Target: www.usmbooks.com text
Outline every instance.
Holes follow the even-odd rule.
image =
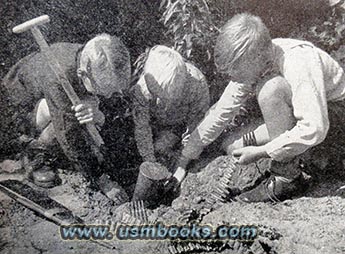
[[[114,231],[111,231],[109,226],[103,225],[76,225],[60,226],[60,233],[62,240],[111,240],[115,239],[122,240],[201,240],[210,240],[214,239],[225,240],[231,239],[229,240],[251,241],[255,239],[257,235],[257,227],[252,225],[222,225],[214,228],[209,225],[201,225],[194,223],[186,225],[165,225],[161,223],[159,223],[152,225],[128,225],[124,224],[118,225]]]

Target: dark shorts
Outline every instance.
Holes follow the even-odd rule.
[[[303,154],[296,157],[292,160],[286,163],[282,162],[272,161],[270,171],[278,175],[284,176],[288,178],[292,178],[297,176],[300,172],[300,167],[296,166],[299,164],[309,165],[314,160],[320,158],[327,158],[329,163],[337,164],[341,160],[345,158],[345,128],[344,124],[345,114],[345,101],[340,101],[338,102],[328,102],[328,116],[330,124],[328,132],[326,137],[324,141],[318,145],[308,150]],[[308,170],[308,165],[305,169],[307,173],[314,173]]]
[[[345,118],[345,100],[341,101],[333,102],[328,102],[328,116],[330,124],[329,130],[325,139],[322,143],[315,147],[311,149],[311,153],[315,156],[321,156],[326,154],[329,157],[333,159],[337,159],[345,156],[345,122],[344,124]]]
[[[160,136],[160,133],[167,131],[172,133],[178,137],[178,138],[182,140],[182,134],[186,132],[186,127],[183,125],[169,126],[153,125],[152,129],[153,133],[153,135],[154,139]]]
[[[0,155],[8,155],[21,152],[22,146],[23,145],[21,140],[23,136],[30,138],[35,138],[38,134],[36,126],[36,117],[38,106],[40,101],[38,101],[31,111],[27,109],[20,108],[10,107],[3,109],[3,115],[1,120],[0,129],[0,137],[2,141],[2,144],[0,148]]]

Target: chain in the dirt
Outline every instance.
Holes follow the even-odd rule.
[[[272,246],[272,241],[280,238],[281,236],[276,230],[264,225],[258,225],[258,239],[250,243],[239,242],[241,241],[227,240],[228,241],[213,239],[215,240],[201,241],[174,241],[169,243],[168,249],[171,254],[179,254],[195,252],[219,252],[226,249],[231,249],[237,253],[246,253],[248,252],[256,254],[261,254],[268,253],[266,248],[270,249]],[[186,211],[179,217],[178,222],[186,224],[196,222],[201,223],[206,215],[210,214],[219,205],[231,201],[229,198],[229,187],[231,183],[231,178],[234,171],[231,167],[226,167],[225,171],[219,182],[218,186],[214,188],[214,192],[206,198],[204,206],[200,209],[193,208]],[[259,165],[255,162],[255,166],[259,169]]]

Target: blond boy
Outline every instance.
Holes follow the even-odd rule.
[[[206,80],[202,73],[193,65],[184,61],[181,55],[174,50],[162,45],[158,45],[151,49],[145,62],[143,72],[138,82],[133,88],[134,106],[135,137],[138,149],[144,161],[149,161],[154,162],[159,158],[166,157],[171,157],[174,148],[182,139],[187,137],[192,132],[203,117],[209,106],[209,92]]]
[[[218,37],[215,49],[215,62],[219,71],[229,76],[230,81],[219,101],[214,105],[192,134],[187,145],[182,152],[179,166],[175,173],[175,177],[180,183],[185,175],[185,169],[190,160],[197,159],[204,148],[220,136],[230,120],[239,112],[240,107],[244,105],[250,94],[255,94],[262,114],[264,123],[241,135],[235,133],[223,141],[226,152],[236,157],[239,164],[247,164],[256,161],[261,158],[267,157],[272,159],[271,176],[265,181],[252,190],[241,194],[238,198],[245,202],[275,201],[284,200],[302,192],[306,183],[298,162],[300,156],[314,147],[319,148],[326,146],[329,152],[332,146],[339,144],[344,137],[345,130],[341,121],[345,116],[345,77],[344,72],[340,65],[325,52],[308,42],[290,39],[277,39],[271,40],[268,30],[259,17],[244,13],[237,15],[225,24]]]

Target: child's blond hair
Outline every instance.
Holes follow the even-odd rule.
[[[272,47],[272,41],[268,29],[259,17],[246,13],[241,14],[237,14],[225,24],[222,28],[219,36],[218,36],[214,52],[215,63],[219,72],[226,73],[231,73],[231,70],[238,59],[244,60],[242,59],[250,60],[254,57],[258,57],[262,58],[262,64],[265,65],[270,61],[269,51]]]
[[[149,54],[144,66],[143,75],[147,74],[151,74],[159,84],[163,93],[163,97],[170,99],[182,99],[186,76],[187,68],[182,56],[176,51],[170,48],[161,45],[157,45],[150,50]]]

